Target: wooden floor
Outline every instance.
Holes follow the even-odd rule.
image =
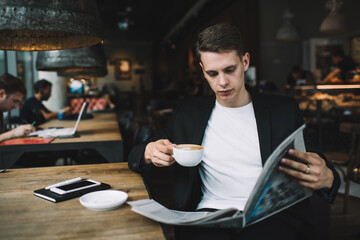
[[[331,207],[331,211],[330,234],[330,240],[360,240],[360,198],[350,197],[348,204],[348,213],[343,215],[343,195],[339,194],[336,199],[334,204]]]

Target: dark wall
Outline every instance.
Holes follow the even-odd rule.
[[[208,26],[218,23],[226,22],[238,26],[242,34],[246,50],[251,53],[251,65],[257,65],[260,61],[258,48],[259,44],[259,31],[258,0],[253,1],[240,0],[236,1],[212,1],[202,13],[197,17],[188,22],[181,32],[174,36],[168,44],[159,46],[159,49],[155,53],[156,64],[154,76],[154,88],[159,91],[162,87],[169,88],[174,87],[178,90],[187,90],[185,85],[192,81],[197,81],[198,78],[202,78],[200,69],[196,60],[193,55],[193,49],[197,33]]]

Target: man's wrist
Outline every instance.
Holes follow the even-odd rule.
[[[9,131],[8,139],[9,137],[10,139],[13,138],[18,137],[16,135],[16,131],[15,133],[16,128],[15,128]]]
[[[145,148],[144,155],[144,164],[149,165],[147,164],[151,164],[151,157],[149,153],[148,148],[151,143],[148,143]]]
[[[329,169],[328,169],[330,176],[329,181],[327,185],[327,189],[331,189],[333,185],[334,177],[334,176],[333,172]]]

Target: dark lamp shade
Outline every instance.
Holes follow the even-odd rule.
[[[24,0],[0,0],[0,49],[4,50],[27,51],[36,51],[49,50],[68,49],[94,45],[102,41],[102,24],[95,0],[38,0],[34,1]]]
[[[300,40],[300,39],[299,35],[297,31],[293,25],[288,23],[289,24],[284,23],[278,31],[276,35],[276,39],[280,41],[295,41]]]
[[[85,47],[72,49],[62,50],[42,51],[38,52],[36,63],[36,67],[38,71],[45,71],[66,72],[86,72],[106,68],[106,57],[104,51],[103,46],[101,43],[89,47]]]
[[[76,72],[58,72],[57,75],[62,77],[79,79],[82,78],[86,79],[92,77],[105,77],[108,73],[107,68],[101,68],[99,69],[86,71]]]
[[[330,12],[328,16],[324,19],[320,27],[320,32],[328,34],[333,34],[342,33],[347,31],[346,26],[345,19],[343,15],[335,12]]]

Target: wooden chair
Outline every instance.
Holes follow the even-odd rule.
[[[171,120],[174,110],[170,108],[166,109],[155,110],[151,111],[150,116],[150,122],[152,125],[154,129],[154,131],[158,131],[160,130]]]
[[[130,152],[135,143],[136,139],[140,129],[139,123],[135,122],[131,122],[129,126],[125,131],[123,136],[124,152],[124,157],[126,160],[127,162],[128,155]]]
[[[347,204],[349,195],[350,179],[351,181],[350,175],[355,162],[355,161],[359,161],[360,151],[360,124],[354,123],[341,123],[339,127],[340,133],[347,134],[351,136],[351,140],[350,147],[348,152],[324,152],[324,154],[328,160],[332,162],[335,167],[340,170],[343,180],[345,183],[345,188],[343,208],[343,213],[347,213]],[[346,170],[343,169],[344,165],[346,168]]]

